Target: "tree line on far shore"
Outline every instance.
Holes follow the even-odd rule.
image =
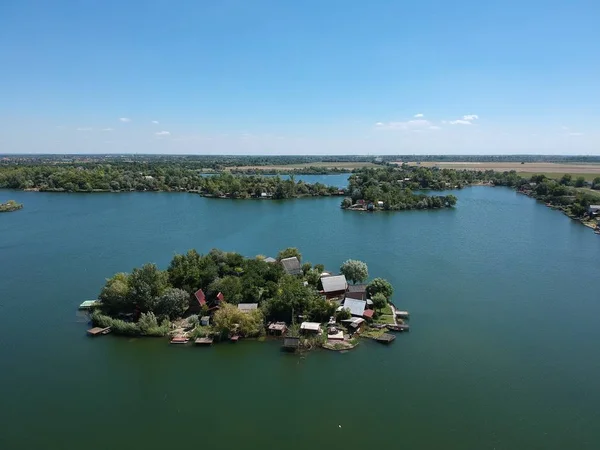
[[[228,172],[208,174],[203,174],[200,170],[189,167],[184,164],[170,163],[87,163],[79,165],[62,164],[58,165],[39,164],[19,165],[0,165],[0,188],[19,189],[33,189],[52,192],[109,192],[132,191],[190,191],[214,197],[224,196],[241,199],[265,196],[276,199],[282,199],[303,196],[325,196],[338,194],[339,188],[318,183],[312,184],[297,180],[292,174],[286,179],[277,176],[235,175]]]

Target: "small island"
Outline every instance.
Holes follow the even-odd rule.
[[[9,201],[0,204],[0,212],[11,212],[19,210],[23,208],[23,205],[13,200],[9,200]]]
[[[169,337],[171,343],[206,345],[226,341],[236,342],[240,339],[275,337],[283,339],[283,348],[289,350],[306,350],[319,347],[335,350],[351,349],[357,345],[359,336],[390,343],[395,336],[386,331],[407,331],[409,326],[403,321],[409,313],[397,311],[391,301],[393,289],[389,282],[378,277],[367,283],[368,269],[364,262],[350,259],[341,265],[339,274],[328,273],[322,265],[302,261],[302,255],[295,247],[280,251],[276,258],[261,256],[247,258],[239,254],[214,249],[204,256],[193,249],[173,258],[167,270],[160,270],[155,264],[147,264],[128,273],[119,273],[108,279],[97,300],[83,302],[79,309],[89,310],[93,328],[87,332],[93,336],[111,333],[119,335]]]

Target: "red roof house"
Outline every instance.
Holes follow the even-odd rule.
[[[225,300],[224,296],[221,291],[217,294],[217,298],[220,302],[224,302]]]
[[[200,306],[204,306],[206,303],[206,298],[204,293],[201,288],[200,290],[196,291],[194,295],[200,305]]]

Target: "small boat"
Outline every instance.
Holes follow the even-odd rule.
[[[230,340],[235,343],[236,342],[239,340],[239,335],[233,335],[235,336],[231,336]]]
[[[386,327],[389,331],[399,331],[397,332],[409,331],[410,327],[409,325],[405,324],[390,324],[386,325]]]

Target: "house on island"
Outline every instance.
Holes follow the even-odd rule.
[[[352,298],[360,300],[367,300],[366,284],[357,284],[355,285],[348,285],[348,289],[346,293],[346,298]]]
[[[298,275],[302,274],[302,270],[300,262],[297,257],[288,257],[290,258],[285,258],[280,261],[286,273],[292,275]]]
[[[202,289],[198,289],[194,294],[195,297],[201,307],[205,305],[206,305],[206,298],[204,293]]]
[[[589,206],[587,211],[590,216],[599,215],[600,213],[600,205],[589,205]]]
[[[344,303],[337,309],[348,309],[353,317],[356,317],[368,319],[372,319],[375,312],[371,309],[367,309],[367,300],[360,300],[352,298],[347,297],[344,299]]]
[[[331,276],[321,277],[320,282],[321,280],[322,289],[321,293],[325,295],[328,299],[345,294],[348,288],[348,284],[344,275],[338,275],[336,276]]]
[[[223,294],[221,293],[223,292],[219,292],[216,297],[219,303],[224,302],[225,302],[225,299]]]
[[[258,303],[241,303],[239,304],[238,305],[238,309],[244,313],[248,313],[258,309]]]
[[[300,328],[301,332],[305,334],[313,334],[311,335],[321,334],[322,330],[321,328],[321,324],[317,322],[302,322]]]

